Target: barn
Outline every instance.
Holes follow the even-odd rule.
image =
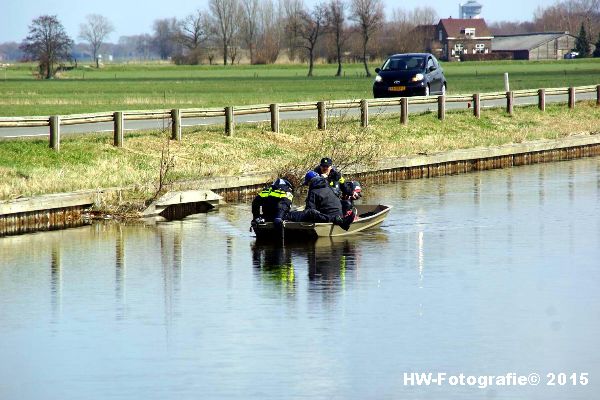
[[[492,52],[503,58],[509,58],[517,60],[554,60],[561,59],[575,47],[575,43],[576,37],[566,32],[543,32],[541,33],[534,33],[511,35],[496,35],[492,40]]]

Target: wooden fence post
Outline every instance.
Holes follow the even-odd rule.
[[[271,131],[277,133],[279,133],[279,105],[277,104],[270,104],[271,127]]]
[[[507,109],[507,113],[512,116],[513,115],[514,107],[514,96],[512,91],[508,91],[507,93],[506,91]]]
[[[230,106],[229,107],[225,107],[225,135],[228,136],[233,136],[234,130],[234,117],[233,108],[234,107]]]
[[[361,127],[365,128],[368,127],[369,121],[369,114],[368,116],[369,111],[368,106],[368,102],[366,99],[362,99],[360,103],[361,117]]]
[[[445,108],[445,96],[443,95],[439,95],[437,101],[438,99],[438,119],[440,120],[444,120],[446,111]]]
[[[114,112],[113,116],[114,124],[114,143],[113,143],[115,147],[123,147],[123,140],[124,136],[123,131],[123,112],[119,111],[118,112]]]
[[[479,93],[475,93],[474,95],[473,93],[473,111],[474,115],[476,118],[480,118],[481,114],[481,110],[480,95]]]
[[[572,109],[575,107],[575,88],[573,87],[569,87],[568,92],[568,106],[571,110]]]
[[[49,147],[56,151],[60,150],[60,116],[50,116],[50,142]]]
[[[172,134],[171,138],[172,140],[181,141],[182,137],[181,128],[181,110],[179,109],[172,109],[171,111],[172,127]]]
[[[596,94],[597,98],[596,103],[597,106],[600,106],[600,85],[597,85],[596,88]]]
[[[408,124],[408,98],[404,97],[402,97],[400,101],[401,110],[400,121],[401,119],[401,124],[406,125]]]
[[[320,101],[317,103],[318,117],[318,129],[321,130],[326,130],[326,106],[324,101]]]
[[[543,88],[538,90],[538,107],[541,111],[545,111],[546,107],[545,88],[544,90]]]

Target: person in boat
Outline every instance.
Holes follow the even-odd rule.
[[[354,219],[354,213],[350,212],[347,216],[343,216],[341,200],[331,187],[326,179],[313,170],[306,172],[304,181],[304,185],[309,185],[309,190],[307,196],[305,209],[302,211],[293,211],[288,214],[286,219],[290,221],[299,222],[333,223],[340,226],[343,230],[348,230]]]
[[[253,219],[250,225],[260,224],[266,222],[273,222],[279,226],[283,219],[290,210],[292,206],[294,186],[286,179],[282,178],[278,178],[270,185],[257,194],[252,203],[252,209]]]
[[[350,210],[353,210],[354,205],[354,201],[359,199],[362,195],[362,189],[358,181],[345,181],[340,187],[341,194],[340,195],[342,206],[342,211],[344,216],[347,215]]]
[[[328,157],[321,158],[320,164],[315,167],[314,170],[316,172],[327,180],[328,184],[333,187],[336,192],[340,190],[340,185],[342,185],[346,182],[344,177],[342,175],[333,165],[332,159]]]

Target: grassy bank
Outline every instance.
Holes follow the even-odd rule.
[[[33,64],[18,64],[0,71],[0,116],[50,115],[123,110],[171,108],[216,107],[265,103],[343,99],[371,98],[372,78],[365,78],[363,64],[348,64],[344,66],[345,76],[335,79],[336,65],[316,65],[314,78],[306,78],[307,69],[305,65],[178,66],[167,64],[122,64],[108,65],[100,70],[84,66],[61,74],[60,79],[48,81],[37,80],[32,77]],[[450,94],[503,91],[503,72],[509,72],[512,90],[546,87],[582,86],[600,83],[600,59],[584,59],[538,62],[521,61],[450,63],[443,64]]]
[[[315,162],[323,155],[331,155],[335,160],[352,153],[366,162],[382,158],[529,141],[541,139],[555,139],[577,134],[599,133],[600,109],[591,102],[581,102],[573,111],[562,105],[550,105],[544,114],[534,107],[517,108],[513,117],[498,109],[484,111],[481,119],[477,120],[467,111],[449,112],[446,121],[438,122],[436,114],[428,113],[411,117],[409,125],[401,127],[397,116],[372,115],[369,128],[361,129],[357,120],[348,118],[330,118],[327,132],[319,131],[314,127],[314,121],[283,121],[280,134],[271,133],[267,124],[237,126],[234,138],[223,136],[221,127],[184,130],[182,142],[168,141],[168,134],[159,131],[128,134],[123,149],[113,148],[111,135],[65,136],[59,153],[49,150],[47,140],[25,139],[0,142],[0,173],[3,177],[0,187],[0,199],[13,199],[20,196],[98,188],[136,186],[141,198],[150,198],[158,186],[160,163],[166,159],[174,161],[167,175],[167,182],[190,181],[213,176],[233,176],[256,172],[283,171],[291,165],[303,165]]]

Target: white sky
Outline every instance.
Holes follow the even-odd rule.
[[[175,17],[182,18],[197,9],[208,10],[207,0],[188,1],[184,0],[140,0],[136,1],[118,0],[83,1],[78,0],[0,0],[0,43],[11,41],[21,42],[28,34],[28,27],[33,19],[41,15],[57,15],[70,37],[78,43],[79,26],[88,14],[100,14],[108,18],[115,25],[115,31],[109,38],[109,42],[116,42],[120,36],[147,33],[152,33],[152,24],[155,19]],[[531,20],[537,6],[547,6],[555,3],[555,0],[476,0],[483,5],[482,16],[488,21],[498,21],[502,20],[521,21]],[[458,1],[430,0],[425,2],[418,0],[383,0],[389,15],[394,8],[409,10],[427,4],[435,9],[440,17],[446,18],[450,16],[458,18]],[[304,0],[308,4],[314,4],[317,0]]]

